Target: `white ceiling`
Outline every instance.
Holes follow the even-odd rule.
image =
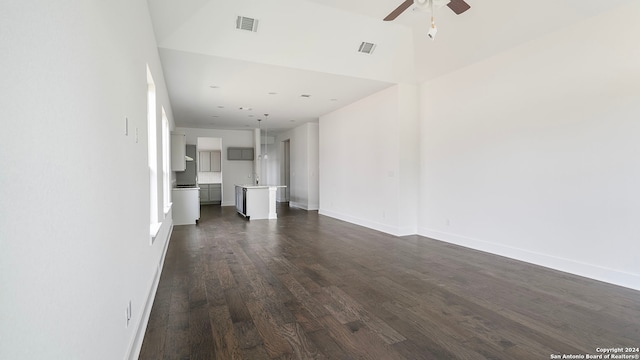
[[[227,129],[244,129],[257,126],[257,118],[265,120],[265,112],[270,115],[261,125],[276,130],[283,130],[297,126],[396,83],[425,81],[474,63],[545,34],[632,0],[466,0],[472,8],[458,17],[446,7],[436,10],[437,38],[434,42],[426,37],[430,14],[410,8],[393,22],[381,21],[401,0],[148,0],[150,10],[175,120],[178,126]],[[238,15],[259,19],[258,32],[236,30],[235,22]],[[372,55],[358,53],[357,49],[362,41],[375,43],[377,47]],[[249,112],[239,107],[250,107]]]

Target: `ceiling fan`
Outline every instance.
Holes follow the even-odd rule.
[[[437,30],[434,18],[434,8],[438,8],[447,5],[455,13],[459,15],[468,10],[471,7],[463,0],[406,0],[388,15],[384,19],[384,21],[392,21],[412,5],[414,5],[418,8],[429,8],[431,12],[431,26],[427,35],[434,41]]]
[[[470,5],[463,0],[406,0],[402,3],[386,17],[385,16],[384,21],[391,21],[396,18],[412,5],[415,5],[420,8],[428,8],[441,7],[447,5],[452,11],[458,15],[462,14],[464,12],[470,8]]]

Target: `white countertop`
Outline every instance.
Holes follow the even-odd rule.
[[[176,187],[172,188],[172,191],[188,191],[195,190],[199,190],[201,189],[197,186],[195,187],[184,187],[178,188]]]
[[[243,184],[237,184],[234,186],[250,189],[272,188],[276,187],[281,188],[287,187],[284,185],[263,185]]]

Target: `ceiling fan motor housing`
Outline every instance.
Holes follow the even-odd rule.
[[[413,0],[415,6],[419,8],[428,9],[432,8],[431,7],[433,1],[433,7],[436,8],[440,8],[446,5],[451,1],[449,0]]]

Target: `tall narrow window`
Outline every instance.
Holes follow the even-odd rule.
[[[164,212],[165,218],[171,206],[170,175],[170,133],[169,122],[165,111],[163,106],[162,109],[162,143],[163,165],[163,198]]]
[[[148,141],[148,158],[150,189],[150,227],[151,242],[152,244],[160,228],[158,198],[158,179],[157,134],[156,98],[156,91],[154,82],[149,68],[147,64],[147,80],[148,84],[147,109]]]

